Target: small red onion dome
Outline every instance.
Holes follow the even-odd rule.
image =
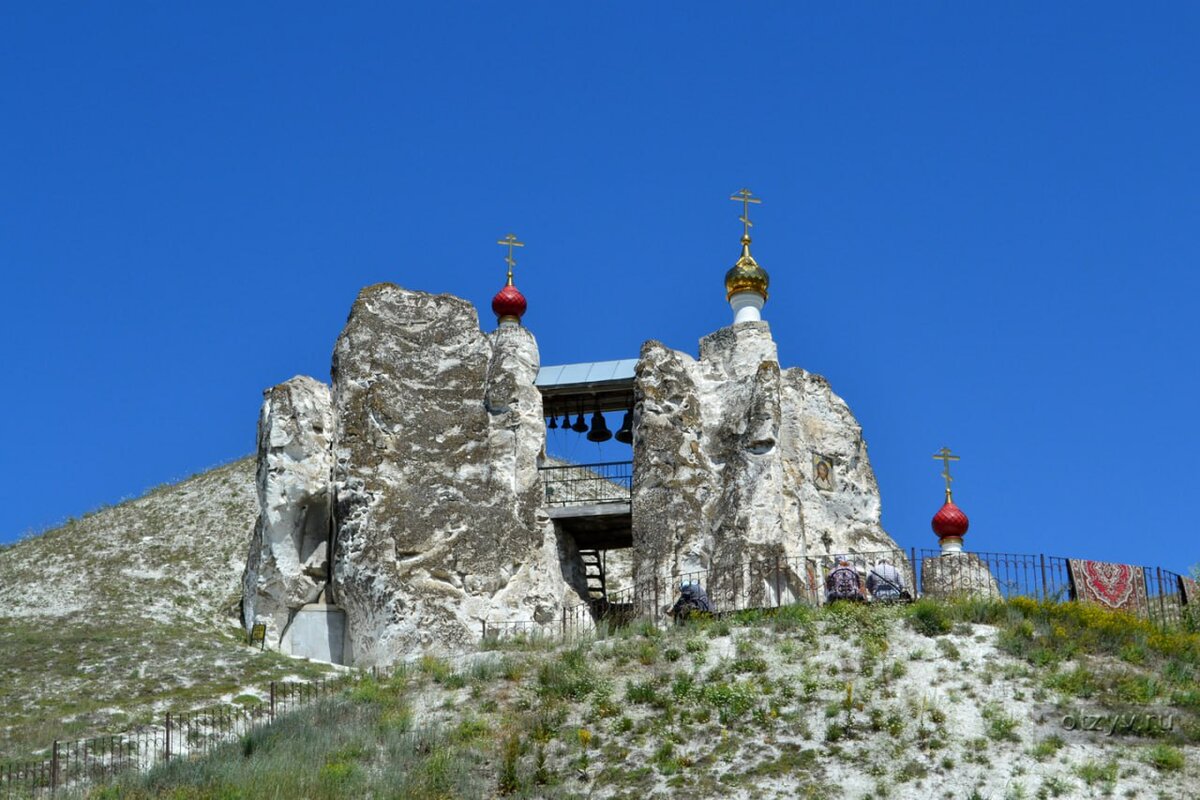
[[[527,308],[527,300],[515,286],[510,283],[502,288],[494,297],[492,301],[492,309],[498,318],[498,322],[519,322]]]
[[[969,525],[969,520],[966,514],[955,504],[951,500],[947,500],[943,506],[932,518],[931,525],[933,530],[939,539],[952,538],[960,538],[967,532]]]

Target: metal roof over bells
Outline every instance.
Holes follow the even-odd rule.
[[[547,366],[540,369],[535,383],[543,397],[544,415],[559,416],[563,414],[600,411],[629,411],[633,403],[633,382],[637,359],[618,360]]]

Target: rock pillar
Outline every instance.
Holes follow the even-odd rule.
[[[351,663],[362,665],[389,663],[427,651],[449,651],[477,644],[484,621],[523,620],[547,623],[559,617],[565,592],[553,527],[542,508],[537,466],[545,435],[540,394],[534,385],[539,362],[536,341],[526,328],[507,325],[487,336],[480,331],[474,306],[462,299],[407,290],[381,283],[361,291],[334,351],[336,528],[334,586],[338,603],[346,610]]]
[[[673,577],[703,571],[715,601],[764,604],[799,598],[808,582],[804,556],[833,549],[857,552],[897,549],[881,527],[878,490],[858,423],[822,377],[797,369],[781,370],[767,322],[750,321],[722,329],[701,340],[699,361],[652,341],[644,344],[635,377],[634,480],[632,500],[635,580],[642,584],[653,578],[665,586]]]
[[[295,611],[317,600],[328,578],[328,544],[331,532],[331,493],[333,417],[329,387],[312,378],[299,376],[265,391],[258,426],[256,479],[260,513],[251,541],[243,582],[243,620],[247,628],[257,623],[266,623],[267,645],[276,648]]]

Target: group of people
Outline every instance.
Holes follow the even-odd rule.
[[[865,572],[853,565],[847,556],[838,556],[825,579],[825,599],[827,603],[835,601],[895,603],[912,601],[912,596],[905,583],[903,574],[896,566],[885,559],[879,560]],[[706,593],[697,581],[684,581],[679,588],[680,596],[668,612],[678,624],[699,614],[704,615],[712,614],[714,609]]]
[[[897,567],[886,560],[879,560],[866,572],[865,579],[860,569],[855,567],[846,556],[839,556],[825,579],[825,602],[840,600],[854,602],[909,602],[912,597],[904,582],[903,575]]]

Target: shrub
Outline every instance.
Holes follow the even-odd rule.
[[[688,697],[694,691],[694,682],[693,677],[689,674],[684,673],[677,676],[673,682],[671,688],[673,696],[678,700],[682,700]]]
[[[563,652],[557,661],[548,661],[541,664],[538,671],[538,693],[546,698],[579,700],[585,698],[592,690],[596,684],[596,677],[588,659],[587,651],[582,646]]]
[[[1094,674],[1084,666],[1080,665],[1068,672],[1057,672],[1051,675],[1045,682],[1047,687],[1071,696],[1086,698],[1092,697],[1097,691],[1098,683]]]
[[[1175,747],[1163,744],[1150,747],[1146,754],[1146,759],[1149,764],[1159,771],[1181,771],[1185,765],[1185,761],[1183,753]]]
[[[1099,783],[1110,790],[1115,784],[1119,774],[1119,765],[1114,759],[1103,764],[1094,760],[1090,760],[1076,768],[1076,772],[1084,781],[1089,786]]]
[[[758,657],[746,657],[744,658],[737,658],[731,665],[732,672],[741,674],[743,673],[765,674],[768,670],[768,665],[764,658]]]
[[[1031,749],[1031,755],[1038,761],[1044,761],[1055,756],[1065,743],[1063,739],[1057,735],[1051,735],[1041,741]]]
[[[1152,678],[1144,675],[1132,675],[1118,679],[1115,689],[1117,695],[1123,702],[1138,704],[1147,704],[1159,693],[1157,682]]]
[[[638,649],[638,659],[641,664],[645,666],[652,665],[658,658],[659,653],[658,648],[654,641],[646,641],[641,643]]]
[[[708,629],[708,634],[710,638],[719,638],[731,635],[731,627],[728,621],[722,619],[715,622]]]
[[[520,738],[513,732],[505,738],[502,747],[502,756],[498,782],[498,790],[501,795],[510,795],[520,790],[521,784],[518,773],[518,765],[521,748]]]
[[[757,692],[754,685],[746,682],[724,683],[707,684],[702,690],[701,694],[702,700],[717,711],[722,724],[728,724],[745,716],[754,707],[757,697]]]
[[[982,710],[982,715],[987,724],[987,736],[996,741],[1019,741],[1020,737],[1014,732],[1019,723],[1017,719],[1007,713],[997,704],[990,704]]]
[[[784,632],[811,627],[813,623],[814,612],[807,604],[795,604],[779,608],[772,619],[772,626],[776,632]]]
[[[909,606],[909,624],[918,632],[931,637],[949,633],[952,629],[953,623],[944,604],[923,598]]]
[[[418,664],[419,670],[423,673],[430,676],[436,683],[444,683],[454,673],[453,669],[449,663],[431,655],[424,655],[420,660]]]
[[[658,694],[653,683],[649,681],[643,682],[635,682],[631,681],[626,688],[626,698],[630,703],[653,705],[658,705],[660,701]]]
[[[528,666],[524,660],[518,657],[511,656],[507,656],[501,660],[499,667],[499,674],[506,680],[514,682],[521,680],[526,673]]]

